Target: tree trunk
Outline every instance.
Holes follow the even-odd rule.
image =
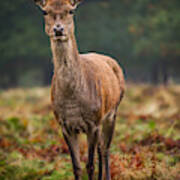
[[[168,64],[164,59],[162,62],[162,81],[164,86],[167,86],[169,82],[169,76],[170,78],[169,74],[169,71]]]
[[[156,85],[159,83],[159,63],[154,63],[152,67],[151,76],[152,82],[155,86]]]

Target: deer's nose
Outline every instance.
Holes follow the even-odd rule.
[[[56,36],[62,36],[64,31],[64,28],[58,24],[59,25],[56,25],[53,29]]]

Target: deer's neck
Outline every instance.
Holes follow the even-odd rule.
[[[81,76],[81,71],[79,59],[79,55],[76,42],[74,35],[71,35],[71,38],[66,42],[60,42],[52,40],[51,41],[51,46],[53,57],[54,68],[54,72],[56,75],[56,80],[60,82],[61,86],[62,86],[61,89],[64,88],[68,87],[68,89],[72,88],[73,90],[75,85],[77,85],[79,80]]]
[[[71,38],[66,42],[62,42],[55,40],[51,40],[51,46],[53,57],[53,61],[55,70],[55,74],[60,68],[68,69],[67,70],[77,66],[79,63],[79,55],[76,42],[74,35],[71,35]]]

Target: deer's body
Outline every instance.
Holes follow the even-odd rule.
[[[69,148],[71,155],[75,178],[77,180],[81,180],[81,171],[78,142],[78,134],[82,132],[87,133],[88,145],[88,157],[87,169],[89,177],[89,180],[93,180],[94,168],[94,155],[96,147],[98,146],[99,164],[99,175],[98,179],[101,180],[104,173],[104,178],[110,180],[109,163],[108,159],[109,149],[114,129],[116,112],[117,112],[117,108],[122,98],[124,91],[124,80],[122,71],[118,64],[110,57],[93,53],[80,55],[78,51],[74,35],[74,26],[68,31],[68,39],[62,35],[59,39],[51,38],[51,47],[53,55],[54,69],[54,75],[52,83],[52,90],[51,92],[53,109],[57,120],[61,125],[64,137]],[[49,5],[52,9],[53,2],[56,3],[56,8],[58,3],[61,13],[63,5],[62,0],[50,0]],[[68,0],[64,0],[66,6]],[[76,0],[72,2],[76,4]]]
[[[54,53],[56,61],[57,62],[53,62],[59,67],[55,67],[55,72],[52,84],[52,100],[53,106],[55,113],[59,116],[58,119],[63,127],[64,123],[68,129],[74,133],[78,131],[88,132],[90,125],[95,127],[90,128],[96,128],[100,125],[103,118],[108,112],[114,109],[119,105],[120,99],[123,89],[123,79],[122,72],[120,68],[114,60],[109,57],[93,53],[80,55],[75,53],[69,57],[68,52],[72,50],[60,44],[55,42]],[[63,50],[61,55],[59,48],[67,48],[67,50]]]

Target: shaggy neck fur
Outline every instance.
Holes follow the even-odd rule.
[[[67,40],[68,41],[62,42],[58,40],[51,40],[51,47],[53,56],[53,60],[55,72],[55,74],[58,69],[63,67],[68,69],[74,67],[76,67],[79,62],[79,53],[78,53],[76,41],[74,35],[70,35],[72,36]]]
[[[69,91],[73,91],[78,88],[80,84],[79,83],[82,76],[81,75],[81,69],[79,59],[79,55],[75,38],[73,34],[73,32],[70,37],[67,41],[63,42],[52,40],[51,41],[51,46],[53,57],[54,68],[54,72],[57,78],[56,79],[56,84],[58,84],[60,90],[65,92]]]

